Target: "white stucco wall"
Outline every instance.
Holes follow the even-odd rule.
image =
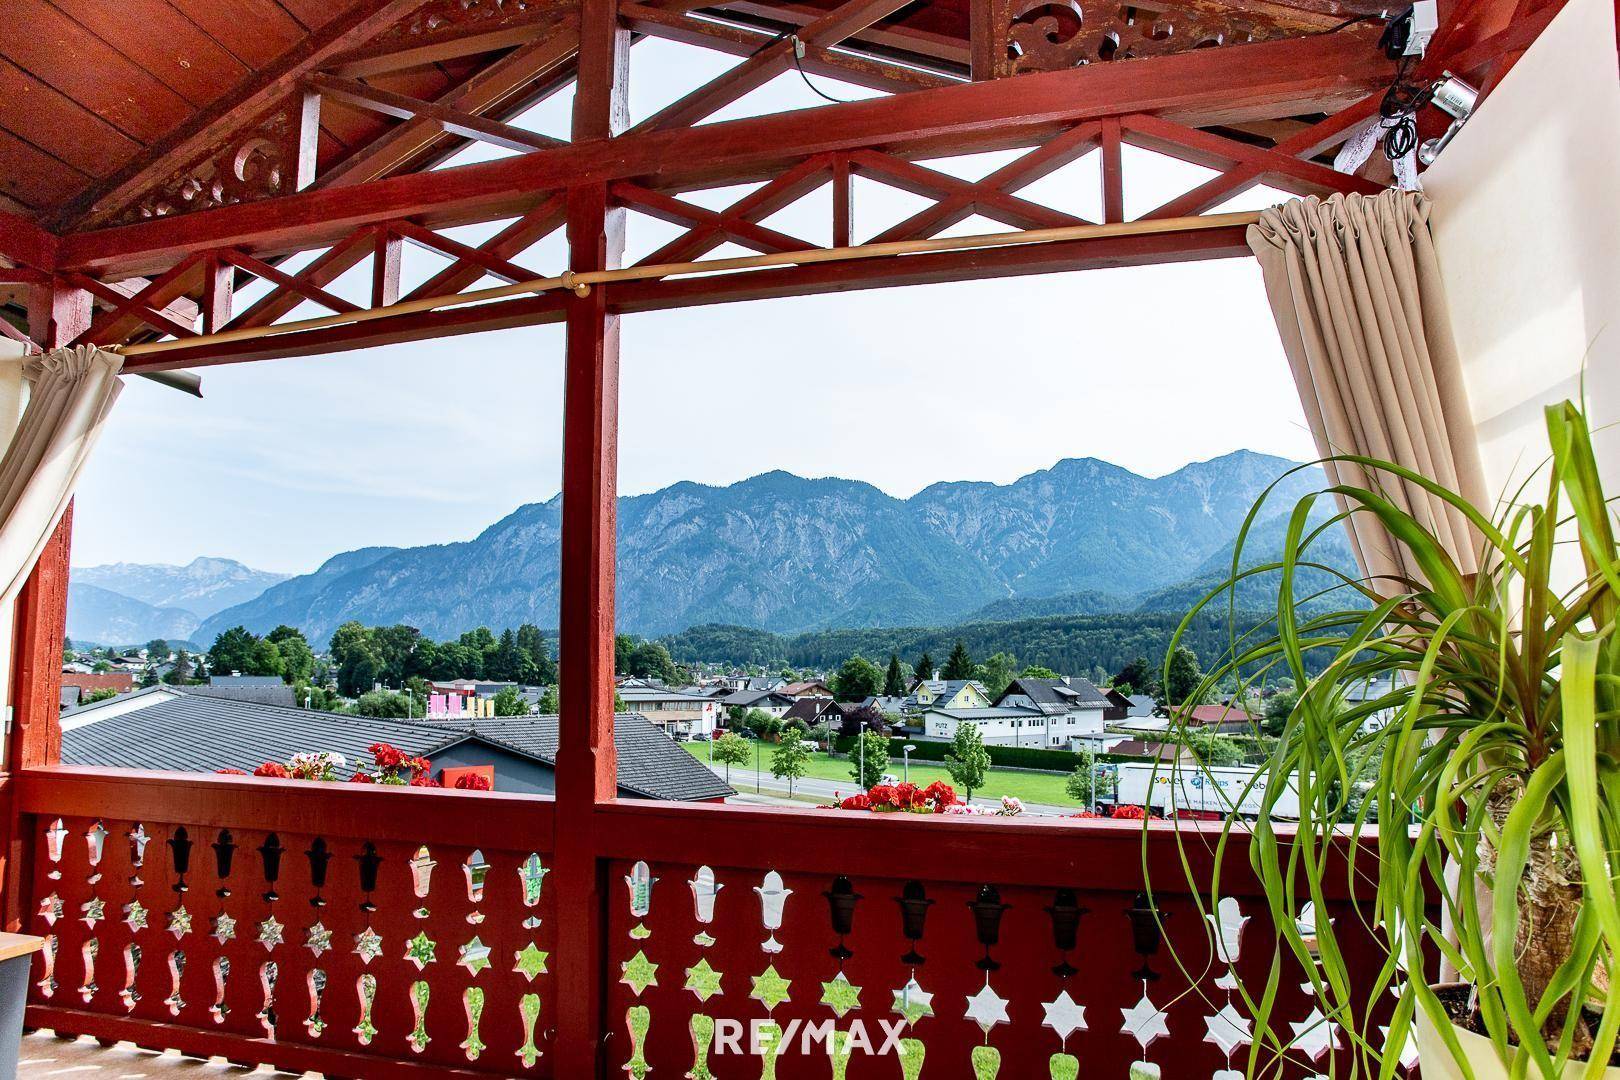
[[[1434,201],[1433,226],[1491,495],[1515,485],[1540,463],[1547,451],[1542,405],[1580,394],[1584,360],[1586,395],[1594,427],[1620,423],[1620,95],[1613,0],[1571,0],[1424,176],[1424,188]],[[1620,432],[1620,426],[1596,437],[1608,494],[1620,494]]]

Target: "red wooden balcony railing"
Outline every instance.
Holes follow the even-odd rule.
[[[1203,835],[1123,822],[975,819],[623,801],[597,804],[570,842],[589,854],[590,880],[582,889],[550,874],[557,822],[549,798],[46,767],[22,775],[17,797],[31,852],[27,926],[53,940],[32,976],[29,1023],[63,1031],[336,1076],[463,1075],[580,1076],[566,1061],[590,1060],[598,1076],[839,1078],[1234,1077],[1253,1035],[1230,988],[1229,956],[1247,986],[1264,986],[1276,943],[1268,907],[1239,850],[1228,854],[1220,909],[1209,922],[1186,878],[1213,870]],[[1324,1019],[1303,969],[1284,969],[1272,1029],[1292,1049],[1275,1076],[1334,1076],[1350,1041]],[[1353,981],[1371,986],[1382,961],[1366,913],[1341,894],[1329,899]],[[754,1043],[783,1047],[776,1056],[755,1056]],[[558,1021],[579,1006],[583,1029]]]

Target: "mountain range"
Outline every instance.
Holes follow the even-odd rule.
[[[1095,458],[1068,459],[1007,484],[947,481],[901,500],[863,482],[769,472],[724,487],[681,482],[648,494],[620,497],[618,513],[618,620],[621,630],[651,636],[715,622],[789,634],[833,628],[917,626],[1129,611],[1185,609],[1229,563],[1234,539],[1255,497],[1281,475],[1269,515],[1254,530],[1261,548],[1280,542],[1283,517],[1299,495],[1321,484],[1321,473],[1276,457],[1240,450],[1151,479]],[[101,640],[86,627],[91,610],[124,631],[117,641],[176,635],[176,609],[200,616],[186,636],[202,644],[236,624],[262,634],[283,623],[298,626],[319,646],[346,619],[373,624],[408,623],[439,640],[479,626],[556,625],[561,497],[520,507],[466,542],[406,548],[373,547],[337,554],[312,573],[284,579],[222,560],[198,560],[185,568],[118,565],[75,572],[73,635]],[[137,608],[114,612],[109,599],[79,587],[86,584],[155,608],[145,614],[166,633],[146,633]],[[216,567],[234,568],[226,584],[179,588]],[[1347,567],[1349,554],[1341,543],[1328,554]],[[230,594],[236,602],[198,610]]]
[[[70,639],[117,645],[144,642],[153,638],[187,640],[206,617],[259,596],[265,589],[286,579],[289,575],[253,569],[231,559],[200,557],[185,565],[119,563],[88,567],[76,567],[71,570],[67,630]]]

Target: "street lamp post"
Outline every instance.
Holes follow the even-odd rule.
[[[756,794],[761,793],[761,747],[762,739],[756,739]]]
[[[404,692],[407,698],[407,720],[412,719],[414,712],[414,698],[412,690],[408,687],[404,687]]]
[[[917,749],[914,744],[907,743],[903,745],[902,749],[903,753],[903,765],[905,782],[909,783],[909,753]]]

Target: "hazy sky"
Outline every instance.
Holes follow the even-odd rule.
[[[1252,260],[1227,260],[851,293],[644,314],[623,320],[620,491],[639,494],[684,479],[723,485],[773,468],[861,479],[902,497],[938,480],[1010,481],[1069,456],[1096,456],[1151,476],[1241,447],[1307,458],[1312,446]],[[537,327],[370,350],[204,370],[204,401],[131,378],[80,486],[73,563],[183,562],[199,555],[227,556],[264,569],[302,573],[339,551],[370,544],[412,545],[466,539],[522,503],[551,498],[560,485],[562,330]],[[713,52],[645,40],[632,53],[632,107],[638,119],[723,70],[732,61]],[[1143,213],[1211,175],[1201,168],[1125,148],[1127,215]],[[1024,190],[1025,196],[1086,217],[1101,217],[1094,154]],[[928,205],[922,199],[858,179],[854,203],[858,241]],[[716,115],[716,120],[823,104],[792,72]],[[810,243],[830,243],[830,195],[825,187],[765,222]],[[631,214],[627,257],[640,258],[680,231],[660,221]],[[526,127],[565,136],[571,94],[563,93],[530,112]],[[1017,155],[1002,152],[930,164],[960,177],[979,178]],[[560,232],[515,260],[538,274],[563,266]],[[445,265],[437,256],[406,247],[406,291]],[[364,264],[330,288],[363,302],[370,271]],[[752,188],[692,194],[693,202],[721,208]],[[1276,194],[1256,189],[1222,209],[1258,208]],[[456,238],[475,243],[502,227],[498,222],[456,230]],[[816,84],[838,97],[870,96],[861,89],[819,79]],[[951,232],[1004,231],[1003,225],[971,218]],[[506,156],[480,145],[460,161]]]

